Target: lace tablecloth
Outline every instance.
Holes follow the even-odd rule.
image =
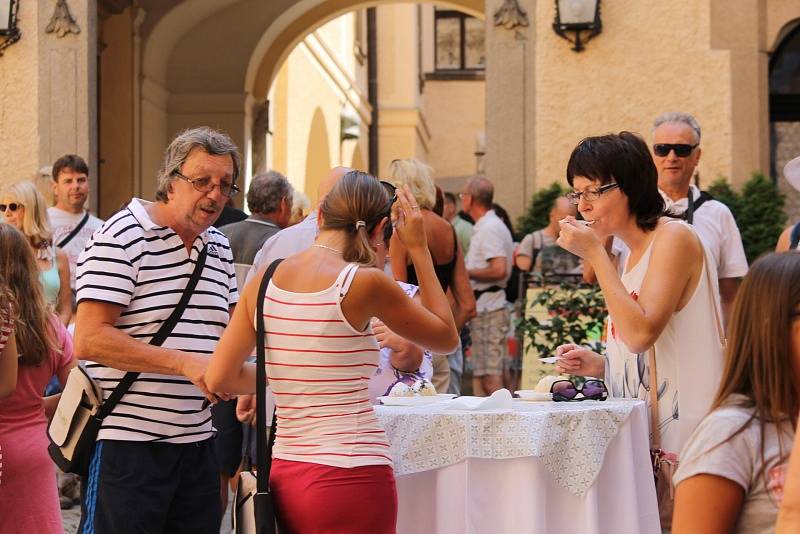
[[[512,411],[447,411],[445,403],[415,407],[375,406],[375,413],[387,432],[396,475],[403,475],[436,469],[455,464],[467,458],[481,458],[504,459],[531,456],[539,458],[557,483],[577,496],[583,497],[594,482],[601,468],[606,449],[636,405],[643,401],[616,399],[604,401],[589,401],[573,403],[539,403],[515,401]]]

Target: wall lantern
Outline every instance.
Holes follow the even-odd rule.
[[[19,0],[0,0],[0,36],[5,38],[0,44],[0,55],[3,55],[1,51],[20,39],[21,33],[17,26],[17,13],[19,6]]]
[[[556,12],[553,27],[556,34],[574,44],[572,51],[579,52],[585,49],[584,44],[600,33],[602,29],[602,23],[600,17],[600,0],[555,0]],[[575,38],[570,38],[569,33],[573,33]]]

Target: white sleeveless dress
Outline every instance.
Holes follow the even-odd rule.
[[[716,270],[703,246],[705,260],[699,281],[694,293],[684,308],[674,314],[655,343],[661,444],[666,451],[678,453],[693,431],[707,413],[718,387],[723,365],[721,344],[714,307],[719,310],[719,301]],[[650,381],[648,352],[634,353],[629,350],[616,330],[612,316],[608,322],[606,382],[612,397],[638,398],[649,402]],[[650,263],[653,243],[657,237],[652,241],[638,263],[629,269],[626,261],[625,271],[621,278],[623,285],[634,299],[638,297]],[[684,224],[694,232],[691,226],[681,221],[670,221],[666,224]]]

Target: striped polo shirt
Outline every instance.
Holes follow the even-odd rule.
[[[123,308],[115,327],[143,343],[148,343],[177,305],[193,271],[203,245],[208,244],[207,260],[199,281],[180,320],[162,347],[211,355],[229,319],[229,309],[238,299],[232,255],[226,236],[212,227],[197,237],[189,253],[180,237],[170,228],[157,225],[150,218],[145,208],[150,203],[134,198],[128,206],[113,216],[93,235],[77,262],[77,303],[87,300],[117,304]],[[142,373],[103,423],[97,439],[186,443],[207,439],[213,435],[210,411],[204,404],[205,397],[198,388],[183,376]],[[102,389],[106,399],[126,372],[89,361],[85,367]]]
[[[276,400],[277,429],[274,458],[348,468],[367,465],[391,465],[388,441],[373,411],[368,388],[369,381],[378,364],[379,348],[370,326],[364,331],[355,330],[345,319],[340,304],[357,269],[355,264],[349,264],[331,287],[321,292],[299,293],[284,291],[270,281],[265,297],[264,312],[268,379]]]

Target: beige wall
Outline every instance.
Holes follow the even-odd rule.
[[[478,135],[483,133],[485,121],[485,82],[481,80],[471,81],[429,81],[425,81],[424,96],[424,114],[431,133],[428,162],[434,169],[437,177],[450,177],[471,175],[476,173],[476,159],[475,154]]]
[[[734,174],[729,146],[733,135],[731,118],[732,86],[729,52],[722,50],[710,50],[711,31],[709,3],[692,0],[656,0],[645,2],[634,0],[621,0],[603,3],[603,33],[588,44],[585,52],[577,53],[549,27],[554,16],[552,3],[538,2],[536,14],[537,34],[535,83],[536,105],[535,144],[530,148],[536,151],[536,181],[539,186],[556,181],[564,182],[566,164],[572,149],[582,137],[626,130],[642,133],[649,143],[652,121],[660,112],[678,110],[694,113],[703,128],[703,156],[698,169],[704,179]],[[736,180],[751,169],[736,169]],[[747,167],[758,166],[758,161],[749,161]]]

